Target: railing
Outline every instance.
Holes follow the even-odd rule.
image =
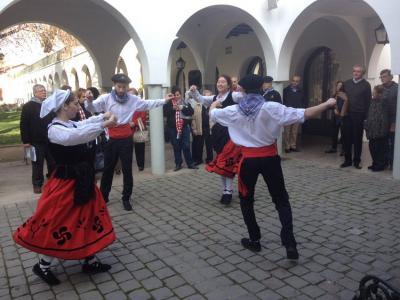
[[[400,300],[400,291],[395,289],[395,288],[383,280],[375,276],[371,275],[366,275],[368,276],[363,277],[360,282],[359,289],[356,296],[353,297],[353,300]]]

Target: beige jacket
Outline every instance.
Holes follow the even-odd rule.
[[[193,135],[202,135],[202,104],[201,104],[194,101],[191,104],[193,108],[194,112],[193,116],[192,117],[192,131]]]

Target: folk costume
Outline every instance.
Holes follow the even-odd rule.
[[[146,111],[161,106],[165,104],[165,100],[143,100],[136,96],[126,92],[121,98],[114,90],[111,93],[103,95],[91,102],[86,100],[85,105],[86,109],[92,113],[99,112],[109,111],[117,117],[118,122],[117,126],[108,130],[109,136],[110,137],[104,148],[104,168],[100,188],[106,202],[109,202],[109,194],[111,190],[115,167],[119,158],[121,161],[122,170],[123,176],[123,183],[122,200],[124,209],[128,211],[132,210],[132,206],[130,200],[133,188],[132,162],[133,160],[133,132],[130,125],[133,115],[136,111]],[[117,74],[112,77],[113,83],[122,83],[129,84],[131,81],[128,76],[121,74]]]
[[[233,179],[238,170],[238,164],[240,160],[241,152],[239,148],[231,141],[227,126],[217,123],[211,127],[211,142],[214,150],[217,154],[214,160],[206,165],[206,170],[220,175],[221,177],[223,192],[220,202],[224,204],[230,204],[232,197],[232,187]],[[190,93],[191,97],[206,107],[208,107],[215,101],[219,101],[223,109],[234,105],[239,102],[242,96],[242,93],[229,91],[221,96],[221,94],[212,96],[202,96],[197,90]]]
[[[34,266],[33,272],[52,285],[60,283],[49,269],[53,257],[64,259],[87,259],[83,267],[83,272],[101,272],[106,271],[112,267],[96,262],[88,263],[95,260],[92,256],[112,243],[116,237],[106,205],[102,196],[94,181],[94,168],[91,153],[87,146],[88,142],[94,139],[103,132],[103,114],[78,122],[70,121],[66,122],[55,118],[49,126],[48,133],[50,150],[56,162],[56,169],[45,186],[35,213],[16,230],[13,236],[15,242],[23,247],[42,255],[40,263]],[[69,97],[70,91],[57,91],[44,101],[40,114],[42,118],[52,111],[57,111]]]
[[[231,140],[242,153],[238,174],[240,203],[243,216],[249,235],[249,239],[242,239],[243,246],[254,251],[260,251],[261,247],[259,241],[261,237],[260,230],[255,218],[254,207],[254,193],[258,175],[262,175],[268,187],[270,194],[278,212],[282,226],[281,235],[282,244],[287,248],[288,258],[297,259],[298,255],[296,248],[296,242],[293,234],[292,215],[288,194],[285,187],[280,158],[277,152],[276,142],[283,126],[299,122],[304,122],[304,109],[290,108],[275,102],[266,102],[259,92],[262,84],[262,77],[255,75],[250,75],[243,78],[239,83],[247,93],[238,105],[234,105],[221,109],[213,109],[210,113],[211,120],[227,127]]]

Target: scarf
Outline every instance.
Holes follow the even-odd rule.
[[[179,139],[182,133],[183,125],[183,119],[181,117],[180,112],[181,111],[177,110],[175,112],[176,127],[177,133],[177,139]],[[178,104],[178,100],[177,102],[174,98],[172,101],[172,105],[175,106],[179,105]]]
[[[262,95],[258,94],[255,94],[251,93],[252,94],[247,94],[245,98],[239,103],[239,112],[250,120],[254,120],[256,117],[262,106],[265,102],[265,100]]]
[[[84,111],[81,105],[79,105],[79,110],[78,110],[80,117],[80,119],[81,121],[86,119],[86,116]]]
[[[121,104],[123,104],[127,102],[129,98],[127,93],[126,93],[121,97],[120,97],[116,94],[115,90],[112,90],[111,93],[112,98],[117,102]]]
[[[33,97],[32,96],[31,101],[41,104],[42,104],[43,101],[42,101],[35,97]]]

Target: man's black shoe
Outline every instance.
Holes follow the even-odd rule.
[[[232,199],[232,194],[223,194],[223,195],[220,202],[225,205],[229,205],[231,203]]]
[[[199,169],[195,164],[191,164],[193,165],[188,166],[188,169]]]
[[[203,163],[202,159],[201,161],[198,161],[193,164],[196,166],[203,164]]]
[[[124,210],[128,211],[132,211],[132,209],[133,209],[131,204],[129,200],[123,200],[123,204]]]
[[[341,164],[340,167],[343,168],[351,166],[353,164],[350,162],[345,162]]]
[[[174,172],[178,171],[182,169],[182,165],[176,165],[176,168],[175,166]]]
[[[337,153],[337,150],[333,148],[327,150],[325,150],[325,153],[329,154],[333,153]]]
[[[301,151],[296,148],[290,148],[290,151],[293,152],[299,152]]]
[[[139,171],[143,171],[144,169],[144,167],[139,167]]]
[[[378,172],[383,171],[386,169],[383,167],[373,167],[370,169],[374,172]]]
[[[289,149],[285,149],[285,153],[290,153],[292,151]]]
[[[359,163],[355,163],[354,166],[356,169],[362,169],[362,168]]]
[[[39,264],[38,263],[34,265],[32,270],[34,274],[41,278],[44,281],[48,284],[52,286],[52,285],[56,285],[60,284],[60,282],[50,270],[50,269],[46,272],[45,272],[41,269]]]
[[[297,247],[287,247],[286,250],[287,255],[287,259],[294,260],[298,260],[299,256],[298,252],[296,248]]]
[[[254,252],[260,252],[261,250],[261,246],[259,241],[251,241],[251,240],[247,238],[243,238],[241,241],[242,246],[245,248],[250,250]]]
[[[82,272],[88,274],[94,274],[99,273],[106,272],[111,269],[111,266],[107,264],[103,264],[99,262],[93,262],[95,263],[87,264],[89,263],[84,263],[82,266]]]

